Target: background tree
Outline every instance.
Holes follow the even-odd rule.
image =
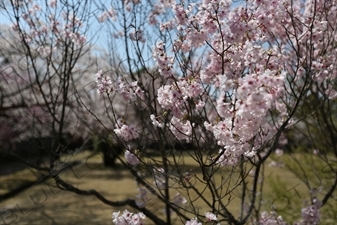
[[[83,102],[89,99],[89,91],[84,89],[90,86],[89,81],[85,75],[86,70],[90,74],[96,70],[95,65],[96,61],[92,59],[91,45],[87,44],[85,35],[88,31],[88,26],[91,16],[89,1],[81,2],[64,2],[62,7],[54,1],[39,2],[23,1],[7,1],[2,3],[2,15],[12,22],[11,27],[2,26],[1,35],[1,89],[0,120],[3,125],[0,129],[6,136],[1,136],[2,145],[0,155],[21,161],[31,167],[39,169],[43,172],[56,170],[60,155],[81,147],[91,138],[90,128],[84,122],[88,122],[87,111],[79,100],[80,95]]]

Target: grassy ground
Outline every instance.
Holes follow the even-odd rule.
[[[104,204],[92,196],[79,196],[75,194],[57,189],[52,181],[49,180],[44,184],[37,185],[22,193],[10,199],[0,203],[0,225],[5,224],[16,224],[20,225],[29,224],[98,224],[112,224],[111,219],[111,214],[113,211],[124,210],[124,208],[112,208]],[[89,152],[85,152],[76,157],[84,160],[84,164],[62,174],[62,178],[70,182],[75,186],[82,189],[94,189],[102,193],[108,199],[115,200],[122,200],[128,197],[133,197],[138,194],[136,183],[130,174],[120,166],[115,169],[104,168],[102,164],[103,160],[100,155],[93,155]],[[303,182],[287,170],[281,167],[269,166],[265,166],[264,199],[261,209],[270,211],[271,207],[275,207],[279,214],[290,220],[298,219],[300,215],[300,210],[308,199],[309,193]],[[14,174],[0,177],[0,194],[5,192],[22,182],[29,181],[36,179],[36,171],[26,169]],[[192,171],[197,177],[202,177],[201,172],[192,158],[186,155],[180,159],[182,165],[180,169],[184,171]],[[189,194],[191,199],[199,199],[194,202],[194,210],[200,210],[201,213],[211,209],[202,202],[192,190]],[[239,212],[240,196],[232,193],[230,203],[230,209],[236,216]],[[325,218],[321,224],[334,224],[337,220],[336,215],[330,212],[334,207],[330,206]],[[154,198],[148,203],[151,209],[157,211],[157,214],[163,214],[163,205],[157,203],[159,201]],[[196,186],[199,190],[203,190],[204,185],[200,182],[195,181]],[[282,160],[275,156],[274,160],[287,163],[287,158],[283,156]],[[206,191],[202,193],[206,198],[210,198],[210,193]],[[220,174],[229,174],[231,170],[223,170]],[[226,178],[220,176],[215,177],[216,181]],[[172,196],[180,187],[176,187],[178,189],[172,188]],[[183,224],[176,220],[175,224]],[[187,196],[187,191],[181,194]]]

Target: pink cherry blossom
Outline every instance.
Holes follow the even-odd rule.
[[[115,129],[114,130],[114,131],[117,135],[118,136],[123,139],[123,140],[128,141],[135,139],[139,137],[139,135],[135,127],[131,125],[130,126],[125,124]]]
[[[98,95],[101,95],[105,93],[109,94],[110,93],[113,91],[112,82],[110,77],[108,76],[103,76],[102,69],[95,74],[96,81],[97,85],[97,91]]]
[[[172,76],[173,60],[174,62],[173,57],[168,57],[165,51],[165,44],[161,41],[159,41],[156,45],[153,50],[153,56],[157,63],[159,69],[160,75],[164,76],[166,78]]]
[[[319,223],[320,219],[320,215],[319,211],[322,204],[318,199],[314,199],[313,202],[313,204],[301,210],[302,214],[302,219],[303,217],[301,224],[310,225],[315,225]]]
[[[164,127],[164,124],[159,122],[156,118],[154,114],[151,114],[150,117],[151,120],[153,125],[156,127],[164,128],[162,127]]]
[[[169,127],[171,131],[178,140],[189,140],[192,133],[192,124],[187,120],[184,122],[181,120],[175,117],[173,117],[170,122]]]
[[[136,164],[137,166],[140,162],[139,158],[133,153],[128,150],[126,150],[125,153],[125,158],[128,163],[135,166]]]
[[[49,0],[49,5],[51,8],[55,8],[57,4],[57,0]]]
[[[150,199],[148,191],[146,188],[141,188],[143,187],[139,188],[138,187],[139,194],[136,195],[137,200],[136,201],[137,206],[141,208],[143,208],[145,206],[146,202],[148,202]]]
[[[217,216],[214,214],[210,212],[205,212],[205,217],[206,217],[208,221],[217,221]]]
[[[289,224],[285,222],[281,216],[278,216],[275,212],[271,212],[269,215],[267,212],[262,212],[259,220],[259,224],[262,225],[287,225]]]
[[[179,193],[177,193],[174,198],[173,200],[173,204],[176,206],[180,206],[186,203],[187,203],[187,199],[184,197]]]
[[[125,210],[122,215],[120,215],[120,211],[116,212],[115,211],[112,215],[113,220],[111,221],[116,225],[143,225],[144,223],[145,216],[143,213],[139,213],[135,214],[130,212],[127,210]]]
[[[154,180],[154,185],[159,189],[165,189],[166,187],[166,177],[165,179],[166,174],[163,168],[153,168]]]
[[[192,219],[188,221],[186,221],[185,225],[202,225],[202,223],[201,222],[197,222],[199,221],[195,218]]]

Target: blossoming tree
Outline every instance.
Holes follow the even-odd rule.
[[[335,62],[336,24],[334,19],[336,6],[333,1],[245,1],[235,6],[229,1],[211,1],[180,1],[126,1],[107,6],[99,17],[99,21],[113,27],[115,48],[124,46],[126,64],[129,69],[127,76],[129,85],[128,91],[121,90],[121,85],[112,78],[117,74],[108,74],[101,71],[96,74],[99,95],[105,95],[130,93],[134,98],[125,97],[135,108],[145,104],[147,120],[137,124],[126,121],[119,123],[117,117],[114,133],[126,145],[131,142],[137,143],[140,135],[144,135],[144,126],[152,139],[157,141],[156,150],[162,154],[160,162],[153,160],[144,152],[126,148],[125,159],[132,166],[150,165],[148,173],[153,174],[155,194],[165,202],[166,223],[171,223],[171,210],[175,211],[180,218],[184,219],[187,212],[197,217],[186,224],[196,224],[200,221],[225,221],[231,224],[244,224],[251,218],[251,222],[258,221],[262,224],[286,224],[276,214],[257,214],[264,199],[258,195],[263,189],[263,164],[280,145],[283,135],[294,129],[298,129],[304,120],[307,127],[311,120],[309,115],[327,118],[317,113],[322,104],[332,104],[336,95],[335,86],[336,67]],[[303,207],[301,224],[316,224],[319,220],[318,210],[327,203],[336,187],[336,173],[331,171],[334,182],[321,186],[321,200],[316,193],[311,195],[311,204]],[[203,176],[198,178],[193,172],[180,169],[183,162],[171,143],[166,138],[172,136],[179,142],[192,143],[194,149],[191,156],[198,164]],[[182,207],[174,202],[170,189],[176,189],[188,197],[189,207]],[[239,196],[241,206],[239,215],[234,215],[230,209],[233,196]],[[161,78],[161,87],[154,89],[144,89],[144,80],[154,81]],[[198,199],[208,206],[213,216],[203,214],[196,207]],[[157,70],[146,70],[140,75],[134,68],[148,68],[151,55]],[[333,140],[335,136],[333,129],[333,117],[325,122]],[[232,174],[220,175],[223,167],[234,169]],[[142,180],[140,184],[153,193],[148,184]],[[203,198],[207,189],[213,198]],[[318,140],[311,136],[311,143],[314,147]],[[311,182],[306,179],[307,188],[312,191]],[[150,94],[157,98],[147,103]],[[199,182],[205,185],[201,190],[197,188]],[[328,146],[324,157],[316,160],[327,159]],[[325,160],[326,165],[333,167],[329,160]],[[239,178],[233,174],[235,170],[240,174]],[[299,177],[305,178],[305,174],[298,173]],[[329,114],[330,110],[325,108],[324,112]]]
[[[229,0],[176,1],[170,0],[128,0],[111,2],[110,6],[103,2],[96,2],[95,17],[102,27],[101,32],[108,30],[107,51],[121,53],[120,66],[105,70],[100,67],[93,78],[97,85],[97,93],[106,103],[106,114],[112,128],[96,116],[97,124],[101,124],[115,141],[125,146],[125,156],[119,158],[121,164],[135,177],[139,190],[139,196],[121,201],[109,200],[95,190],[83,190],[73,186],[54,174],[55,182],[63,188],[81,195],[94,195],[104,203],[116,207],[130,207],[140,212],[132,213],[127,210],[113,213],[113,224],[143,224],[146,217],[156,224],[287,224],[285,220],[277,214],[277,206],[272,203],[265,203],[264,190],[265,167],[269,159],[280,146],[285,138],[297,130],[307,130],[303,135],[313,147],[321,148],[319,153],[311,154],[313,160],[320,161],[323,168],[328,168],[328,178],[322,176],[310,177],[296,157],[299,167],[291,169],[303,181],[310,192],[309,198],[293,214],[298,215],[298,224],[317,224],[320,220],[320,210],[331,202],[337,185],[336,158],[336,128],[333,113],[336,94],[336,2],[327,0],[290,1],[286,0],[247,0],[235,5]],[[87,42],[80,32],[83,21],[69,15],[63,19],[74,24],[56,33],[54,42],[56,49],[59,38],[68,37],[72,47]],[[19,21],[25,21],[32,30],[31,21],[26,15],[16,14],[17,22],[13,29],[19,32],[27,47],[36,46],[40,54],[51,54],[52,48],[46,48],[45,43],[31,43],[30,37],[39,34],[22,32]],[[313,127],[316,122],[328,135],[316,136]],[[188,153],[176,150],[177,142],[182,146],[193,146]],[[18,0],[13,6],[16,11],[27,5]],[[49,1],[48,9],[65,2]],[[124,104],[113,104],[116,96],[124,99]],[[198,165],[195,169],[188,166],[189,159]],[[157,211],[158,207],[153,207],[154,202],[164,208],[163,212]],[[270,212],[262,212],[267,204]],[[48,27],[54,32],[58,25]],[[95,112],[87,107],[89,113],[94,116]],[[327,146],[320,142],[327,139]],[[312,169],[318,170],[313,162]],[[160,156],[153,157],[153,152]],[[76,52],[76,48],[68,50]]]

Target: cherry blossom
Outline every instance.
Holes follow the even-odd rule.
[[[117,17],[117,14],[114,8],[113,7],[109,7],[111,8],[107,11],[105,11],[99,16],[98,17],[98,21],[101,23],[105,22],[108,18],[111,18],[112,21],[115,21]]]
[[[119,77],[115,82],[114,85],[117,92],[123,96],[125,100],[135,101],[138,98],[136,97],[143,98],[143,90],[138,86],[137,81],[129,82],[127,81],[123,78]]]
[[[274,212],[272,212],[269,214],[266,212],[262,212],[259,220],[259,224],[262,225],[288,225],[288,223],[287,223],[283,220],[281,216],[276,216],[278,215]]]
[[[177,193],[174,198],[173,200],[173,204],[176,206],[180,206],[186,203],[187,203],[187,199],[184,197],[179,193]]]
[[[55,8],[57,4],[57,0],[51,0],[49,1],[49,5],[51,8]]]
[[[165,189],[166,187],[166,183],[165,172],[163,168],[153,168],[154,180],[154,185],[159,189]]]
[[[175,117],[173,117],[170,122],[169,127],[172,132],[177,139],[180,140],[186,140],[188,141],[192,133],[192,128],[193,124],[189,123],[191,122],[187,120],[184,122],[181,120]]]
[[[205,217],[206,217],[208,221],[217,221],[217,219],[216,215],[210,212],[205,212]]]
[[[117,92],[126,100],[134,101],[138,98],[142,99],[144,96],[144,91],[138,86],[137,81],[131,82],[126,81],[125,79],[120,77],[116,79],[112,80],[112,78],[111,77],[107,75],[103,76],[103,74],[102,69],[95,74],[95,80],[97,84],[97,91],[98,95],[100,95],[105,94],[103,93],[109,94],[113,92]]]
[[[125,153],[125,158],[128,163],[132,165],[138,165],[140,162],[139,158],[133,153],[128,150],[126,150]]]
[[[202,223],[201,222],[197,222],[199,221],[195,218],[192,219],[188,221],[186,221],[185,225],[202,225]]]
[[[159,41],[156,45],[153,50],[153,56],[156,61],[157,61],[157,66],[158,64],[160,74],[166,78],[172,76],[173,74],[172,75],[173,61],[174,63],[173,57],[169,57],[165,52],[165,44],[161,41]]]
[[[137,206],[140,206],[138,207],[143,208],[145,206],[146,202],[148,202],[150,199],[148,195],[148,190],[145,188],[141,188],[143,187],[139,188],[138,187],[139,194],[136,195],[137,200],[136,201]]]
[[[319,223],[320,219],[320,215],[319,210],[322,204],[318,199],[314,199],[313,202],[313,204],[301,210],[303,219],[301,222],[301,224],[311,225],[315,225]]]
[[[164,124],[159,122],[156,118],[154,114],[151,114],[150,117],[151,120],[153,125],[156,127],[164,128],[162,127],[164,127]]]
[[[127,210],[125,210],[122,215],[120,215],[120,211],[116,212],[115,211],[112,215],[113,220],[111,221],[116,225],[143,225],[144,223],[145,216],[143,213],[139,213],[135,214],[130,212]]]
[[[131,40],[135,41],[139,41],[143,43],[147,42],[146,41],[145,36],[144,38],[144,34],[142,30],[133,30],[129,35]]]
[[[96,81],[97,85],[97,94],[99,95],[101,95],[105,93],[110,94],[113,90],[112,84],[113,84],[110,77],[108,76],[103,76],[102,69],[95,74]]]
[[[115,129],[114,130],[114,131],[117,135],[118,136],[123,139],[123,140],[128,141],[135,139],[139,137],[139,135],[135,127],[131,125],[130,126],[125,124],[123,124],[123,125]],[[132,160],[132,162],[135,162],[135,160]]]

